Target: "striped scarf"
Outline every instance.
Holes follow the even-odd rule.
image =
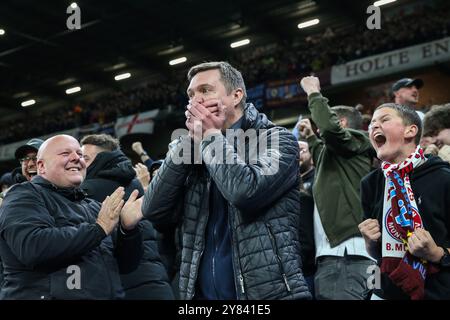
[[[382,164],[382,170],[386,179],[386,186],[384,198],[384,212],[390,216],[383,220],[383,228],[390,229],[390,234],[395,236],[399,240],[407,247],[408,239],[417,227],[422,227],[422,221],[410,183],[409,175],[414,169],[425,161],[422,149],[418,145],[416,150],[402,162],[398,164],[392,164],[385,161]],[[435,268],[425,260],[415,257],[407,250],[402,258],[383,255],[381,265],[381,272],[387,274],[394,284],[400,288],[414,300],[424,299],[424,289],[427,273],[433,273]],[[386,221],[389,221],[389,225],[384,225]]]

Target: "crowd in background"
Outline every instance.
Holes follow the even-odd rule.
[[[340,31],[330,29],[307,37],[298,37],[254,48],[247,48],[225,58],[242,71],[249,88],[265,81],[284,79],[322,70],[331,66],[367,56],[400,48],[448,36],[450,27],[449,6],[446,2],[438,11],[431,8],[418,8],[411,12],[400,12],[393,17],[383,18],[381,30],[369,31],[362,25],[353,29]],[[187,100],[185,92],[186,80],[179,75],[185,73],[181,71],[159,82],[149,83],[127,91],[121,90],[107,94],[94,101],[82,101],[78,103],[61,106],[56,110],[40,112],[31,116],[25,116],[21,119],[3,123],[0,128],[0,143],[4,144],[58,131],[98,122],[102,124],[112,122],[118,117],[152,109],[161,108],[171,105],[177,107],[186,105]]]
[[[210,187],[198,188],[207,182],[198,176],[209,164],[198,166],[174,163],[174,159],[192,139],[186,136],[173,141],[164,161],[153,161],[138,141],[131,146],[142,162],[134,166],[121,150],[118,140],[106,134],[84,136],[79,142],[73,137],[60,135],[45,140],[33,139],[16,149],[15,156],[21,166],[0,177],[0,230],[3,235],[0,253],[0,299],[186,299],[227,300],[244,299],[391,300],[450,299],[449,285],[448,220],[450,173],[450,105],[434,106],[424,115],[415,109],[423,83],[421,79],[400,78],[392,87],[395,103],[382,104],[374,112],[368,133],[363,128],[363,120],[358,109],[350,106],[330,107],[321,92],[319,79],[310,75],[302,79],[301,85],[308,97],[310,117],[300,119],[291,135],[284,127],[273,127],[265,116],[253,118],[257,111],[252,105],[235,116],[232,130],[247,123],[271,126],[268,132],[279,130],[282,139],[279,145],[281,159],[276,174],[260,175],[270,165],[270,156],[254,165],[247,164],[216,166]],[[387,217],[391,211],[393,220],[401,214],[419,224],[409,230],[413,235],[406,239],[409,249],[404,249],[395,232],[385,233]],[[79,253],[90,257],[77,262],[87,277],[99,274],[83,284],[78,292],[65,283],[67,257],[79,260]],[[114,209],[121,219],[103,218],[112,202],[117,203],[122,197],[127,203]],[[370,269],[381,267],[382,285],[369,286]],[[409,200],[416,213],[403,212],[393,204]],[[384,187],[396,174],[403,182],[389,192]],[[192,113],[194,101],[186,113],[188,130],[191,116],[207,108],[200,106]],[[220,162],[220,156],[210,154],[207,143],[202,155]],[[219,132],[214,141],[227,148],[228,144]],[[111,249],[109,235],[117,239],[115,253]],[[117,271],[111,259],[116,259],[119,268],[129,268],[129,272]],[[209,198],[210,210],[203,210],[200,203]],[[407,190],[409,198],[396,199],[401,190]],[[101,283],[110,283],[117,291],[104,289]],[[203,126],[207,124],[216,114],[203,118]],[[112,264],[107,266],[99,260],[101,256]],[[426,271],[416,271],[419,262]],[[205,101],[197,92],[194,99]],[[221,187],[230,189],[224,196]],[[283,194],[277,191],[286,184]],[[237,218],[246,220],[237,224]]]

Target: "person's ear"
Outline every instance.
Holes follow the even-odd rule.
[[[418,129],[417,125],[410,125],[405,128],[405,133],[404,137],[408,139],[414,138],[418,133]]]
[[[235,106],[239,105],[242,99],[244,94],[242,88],[238,88],[234,90],[233,97],[233,105]]]
[[[45,165],[43,160],[41,159],[37,161],[37,171],[39,175],[45,174]]]

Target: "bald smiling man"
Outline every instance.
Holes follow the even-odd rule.
[[[0,252],[4,266],[4,282],[0,292],[0,299],[123,299],[123,291],[118,273],[129,273],[137,267],[142,254],[142,240],[140,231],[135,226],[141,218],[141,200],[137,199],[137,192],[133,192],[127,202],[123,201],[124,191],[121,186],[102,203],[86,198],[79,187],[86,175],[86,166],[79,143],[75,138],[65,135],[59,135],[46,140],[39,149],[37,165],[38,175],[31,181],[16,185],[8,192],[0,209]]]

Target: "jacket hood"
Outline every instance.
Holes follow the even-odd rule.
[[[431,172],[437,170],[441,168],[446,168],[450,171],[450,164],[447,162],[442,160],[440,157],[429,155],[430,156],[426,156],[428,160],[416,169],[414,170],[411,178],[414,180],[419,178],[430,173]]]
[[[110,152],[103,152],[99,153],[91,164],[87,169],[86,179],[104,178],[105,179],[116,181],[120,184],[128,184],[135,178],[136,174],[134,170],[131,162],[125,155],[121,150],[115,150]]]

